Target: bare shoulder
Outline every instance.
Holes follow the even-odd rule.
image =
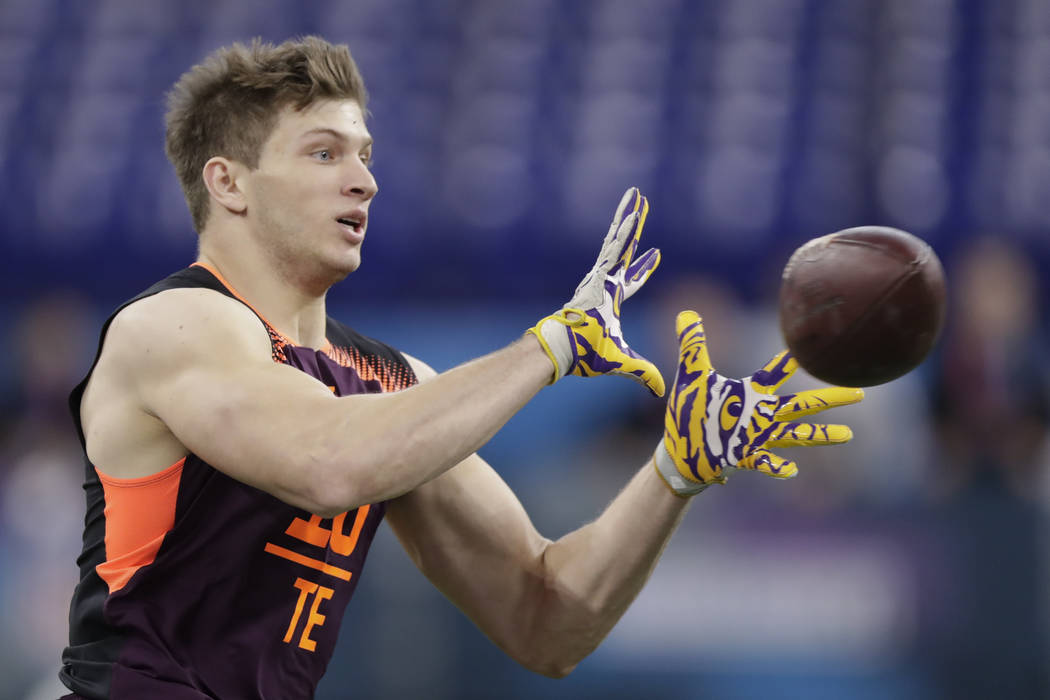
[[[267,361],[270,356],[270,341],[263,325],[250,309],[241,303],[211,290],[201,289],[173,289],[145,298],[121,310],[114,319],[107,334],[100,363],[109,358],[119,358],[126,369],[145,368],[154,371],[158,362],[191,358],[207,350],[223,349],[217,356],[247,359],[254,356]]]
[[[272,363],[269,336],[259,319],[245,305],[208,289],[173,289],[137,301],[117,313],[106,334],[101,352],[81,400],[81,421],[89,457],[100,471],[117,478],[138,478],[158,472],[185,456],[188,451],[158,416],[156,395],[170,392],[179,375],[208,365],[221,373],[226,367],[257,363]]]

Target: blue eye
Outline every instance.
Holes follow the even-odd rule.
[[[314,155],[320,160],[324,162],[329,162],[332,158],[331,152],[326,149],[316,152]]]

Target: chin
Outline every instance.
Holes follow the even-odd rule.
[[[359,253],[349,256],[347,256],[337,261],[333,261],[328,267],[331,275],[335,278],[333,283],[344,279],[359,268],[361,264],[361,258]]]

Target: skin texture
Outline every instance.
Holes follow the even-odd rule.
[[[648,463],[597,520],[553,543],[539,534],[507,484],[474,452],[551,379],[552,365],[534,336],[526,336],[496,352],[439,375],[415,357],[409,359],[422,382],[400,393],[336,397],[321,383],[294,368],[272,362],[269,335],[248,307],[207,289],[168,290],[132,305],[116,316],[81,404],[89,458],[112,477],[133,478],[158,473],[191,451],[225,473],[316,514],[330,517],[364,504],[390,499],[388,521],[419,568],[499,646],[527,667],[553,677],[566,674],[602,640],[640,590],[690,502],[672,494]],[[201,234],[199,260],[217,270],[269,323],[299,346],[324,348],[325,292],[361,265],[361,243],[367,235],[367,210],[378,189],[368,168],[372,140],[356,101],[321,101],[300,112],[283,110],[254,170],[237,161],[215,156],[201,171],[212,198],[209,219]],[[336,220],[354,216],[364,224],[356,232]]]

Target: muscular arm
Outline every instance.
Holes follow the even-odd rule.
[[[426,576],[480,627],[495,643],[523,665],[545,675],[559,677],[567,674],[604,639],[644,585],[690,501],[673,495],[648,462],[597,520],[553,542],[540,536],[507,484],[476,454],[442,476],[389,503],[387,520],[416,564]]]
[[[601,642],[641,589],[691,500],[673,493],[696,494],[711,483],[721,483],[735,469],[754,469],[782,479],[792,476],[798,468],[770,452],[766,447],[840,444],[851,439],[848,426],[798,423],[794,420],[863,399],[863,391],[835,386],[780,396],[774,393],[791,375],[797,365],[785,350],[747,379],[733,381],[715,373],[706,350],[706,336],[698,315],[688,310],[679,315],[680,366],[672,390],[656,466],[650,460],[596,520],[553,543],[541,537],[503,481],[477,455],[389,505],[388,515],[391,525],[418,566],[505,651],[531,669],[554,677],[566,674]],[[719,416],[714,437],[703,434],[708,423],[688,419],[696,415]],[[709,386],[729,386],[733,391],[706,391]],[[751,408],[739,409],[742,396]]]
[[[441,474],[477,449],[550,379],[551,365],[535,338],[526,337],[497,352],[464,365],[402,392],[337,398],[322,383],[293,368],[272,362],[268,336],[256,317],[240,303],[206,290],[170,290],[133,304],[119,314],[109,330],[103,352],[82,403],[89,456],[105,472],[108,465],[123,465],[112,476],[139,476],[127,460],[166,444],[167,460],[193,452],[227,474],[312,512],[327,516],[364,504],[396,497]],[[128,433],[149,436],[135,445]],[[173,461],[151,465],[153,472]]]
[[[528,330],[530,335],[501,350],[450,371],[425,385],[390,394],[333,397],[321,383],[290,367],[271,362],[269,340],[257,318],[241,304],[214,292],[197,289],[170,290],[136,302],[117,314],[81,403],[81,418],[90,458],[101,470],[115,477],[147,477],[192,452],[233,477],[319,515],[333,515],[363,504],[397,497],[447,471],[481,446],[545,384],[569,373],[584,376],[618,373],[642,382],[659,396],[665,387],[657,367],[627,347],[619,323],[620,304],[640,289],[659,263],[659,251],[653,248],[634,259],[649,204],[635,187],[623,195],[596,261],[567,305]]]

